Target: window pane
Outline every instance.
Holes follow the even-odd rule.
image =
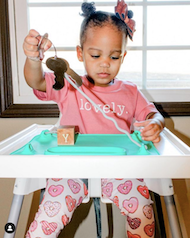
[[[79,43],[79,36],[80,26],[83,19],[80,15],[81,11],[81,7],[80,6],[76,7],[29,7],[29,29],[35,29],[41,33],[39,34],[43,34],[48,31],[49,37],[55,46],[59,47],[64,46],[64,47],[75,46]],[[142,7],[133,7],[129,8],[134,12],[135,17],[134,18],[136,22],[136,32],[135,32],[133,41],[132,43],[129,39],[128,44],[130,46],[142,46]],[[111,12],[114,12],[114,7],[106,7],[100,6],[96,8],[99,10]],[[69,21],[69,27],[67,26]],[[71,14],[72,11],[72,16]]]
[[[110,1],[106,0],[94,0],[96,1],[92,1],[96,3],[97,2],[107,2],[105,1],[115,3],[116,6],[117,4],[117,0],[108,0]],[[136,2],[136,0],[131,0],[129,1],[124,1],[128,4],[131,2]],[[140,2],[144,0],[138,0]]]
[[[49,34],[49,38],[53,43],[56,47],[63,46],[69,47],[70,46],[76,46],[79,42],[79,32],[81,23],[83,19],[83,18],[79,13],[81,12],[80,7],[72,7],[72,12],[70,7],[46,7],[42,8],[32,7],[30,8],[29,9],[29,18],[30,20],[29,29],[35,29],[41,33],[39,34],[43,34],[47,32]],[[43,23],[42,21],[43,18]],[[69,21],[69,26],[68,24]]]
[[[190,8],[189,4],[184,6],[154,6],[148,7],[148,16],[147,33],[148,31],[147,39],[148,45],[189,45],[190,43],[190,33],[188,29],[189,28],[190,16],[189,11],[190,13]]]
[[[168,0],[166,1],[177,2],[181,2],[178,0]],[[158,0],[149,0],[147,1],[157,2]],[[182,1],[190,2],[190,0],[184,0]],[[163,1],[164,2],[166,0],[160,0],[159,1]]]
[[[175,51],[173,50],[169,51],[165,51],[161,50],[163,51],[148,51],[147,58],[147,72],[148,70],[147,77],[147,87],[150,88],[190,88],[190,50],[183,50]]]
[[[56,1],[50,0],[28,0],[28,3],[53,3],[60,2],[58,3],[63,2],[82,2],[82,0],[75,0],[71,1],[65,0],[54,0]]]
[[[126,57],[125,55],[124,61],[122,65],[119,73],[117,77],[122,80],[127,80],[132,82],[136,84],[141,88],[142,88],[142,52],[140,51],[128,51]]]
[[[28,0],[28,3],[53,3],[60,2],[58,3],[63,2],[84,2],[84,0],[74,0],[70,1],[66,0],[54,0],[56,1],[50,0]],[[102,2],[115,3],[115,5],[117,4],[117,0],[108,0],[110,1],[104,0],[105,1],[101,0],[96,0],[91,2],[98,2],[96,3]],[[129,0],[131,1],[127,1],[127,5],[129,2],[136,2],[136,0]],[[140,2],[143,0],[137,0]]]

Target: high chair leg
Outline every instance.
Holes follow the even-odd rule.
[[[108,228],[108,234],[107,238],[113,238],[113,214],[112,203],[108,203],[106,204],[107,214]]]
[[[163,214],[162,206],[159,194],[155,193],[151,191],[149,191],[150,195],[151,195],[151,199],[153,202],[152,206],[153,206],[155,221],[155,238],[166,238],[166,234],[164,221]]]
[[[14,238],[15,236],[16,229],[20,214],[22,206],[24,195],[18,195],[14,194],[11,207],[8,219],[8,222],[6,223],[13,223],[15,226],[15,231],[13,233],[9,233],[5,232],[4,234],[4,238]]]
[[[100,198],[98,197],[94,197],[93,199],[95,212],[96,218],[96,222],[97,234],[97,238],[101,238],[102,237],[101,234],[102,229],[101,226],[101,217],[100,202]]]
[[[172,238],[181,238],[183,237],[182,234],[178,217],[175,204],[174,197],[173,195],[169,196],[164,196],[164,200],[166,205],[166,208],[168,216],[170,226],[172,235]]]

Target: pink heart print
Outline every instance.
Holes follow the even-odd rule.
[[[78,201],[77,206],[78,206],[82,203],[83,199],[83,197],[81,196]]]
[[[137,210],[138,206],[138,199],[134,197],[131,197],[128,201],[127,199],[123,201],[123,206],[129,213],[133,213]]]
[[[52,178],[53,181],[57,182],[63,179],[61,178]]]
[[[69,217],[67,215],[63,215],[62,217],[62,221],[65,227],[69,222]]]
[[[125,195],[129,193],[131,191],[132,187],[132,182],[131,181],[127,181],[123,184],[121,184],[117,187],[118,191],[122,194],[126,194]]]
[[[101,185],[102,187],[106,184],[108,179],[101,179]]]
[[[48,190],[49,194],[53,197],[59,196],[63,191],[64,189],[65,188],[61,185],[51,185]]]
[[[42,221],[40,222],[42,226],[42,229],[45,235],[51,235],[57,228],[57,223],[54,222],[50,223],[46,222],[48,221]]]
[[[83,182],[84,194],[86,197],[88,195],[88,191],[87,187]]]
[[[138,218],[132,218],[128,216],[127,215],[127,219],[129,226],[132,228],[130,229],[134,229],[133,230],[138,228],[141,224],[141,220]]]
[[[69,195],[65,197],[67,207],[69,212],[73,211],[75,207],[76,203],[76,199],[74,199]]]
[[[137,188],[137,189],[141,195],[145,197],[147,200],[149,197],[149,191],[147,187],[148,186],[143,186],[139,185]]]
[[[69,179],[68,181],[68,185],[73,193],[75,194],[79,193],[81,189],[81,185],[77,182],[73,181],[75,180]]]
[[[129,231],[127,231],[128,238],[140,238],[142,237],[136,234],[133,234]]]
[[[118,207],[119,207],[119,200],[118,196],[115,196],[113,200],[114,204]]]
[[[146,218],[151,219],[152,218],[153,210],[152,206],[150,205],[145,205],[143,208],[143,212]]]
[[[31,233],[32,232],[36,230],[38,224],[36,220],[35,220],[31,223],[30,228]]]
[[[144,227],[144,230],[147,236],[149,237],[153,237],[155,229],[155,224],[153,221],[152,224],[149,224]]]
[[[102,193],[108,197],[110,197],[112,194],[113,189],[113,185],[110,181],[106,186],[102,188]]]
[[[44,205],[44,210],[49,217],[52,217],[58,214],[61,208],[61,204],[58,202],[56,202],[46,201]]]
[[[137,179],[138,181],[143,182],[144,182],[144,179]]]

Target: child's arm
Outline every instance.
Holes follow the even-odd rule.
[[[24,68],[24,74],[27,84],[34,89],[35,89],[46,92],[46,84],[42,67],[42,64],[40,60],[35,61],[37,60],[34,59],[39,57],[39,52],[37,46],[38,48],[39,39],[35,38],[40,34],[38,32],[34,30],[30,30],[28,35],[26,37],[23,44],[23,48],[24,52],[27,57]],[[45,51],[51,47],[51,41],[50,43],[49,39],[44,47],[44,51]]]
[[[164,119],[160,113],[150,113],[147,117],[145,121],[137,122],[134,123],[134,126],[137,127],[144,127],[139,131],[141,131],[141,135],[143,140],[150,141],[156,143],[160,141],[160,134],[163,129],[165,125],[165,123]]]

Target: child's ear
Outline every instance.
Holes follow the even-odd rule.
[[[76,48],[78,60],[81,62],[83,62],[83,54],[82,49],[78,44]]]

